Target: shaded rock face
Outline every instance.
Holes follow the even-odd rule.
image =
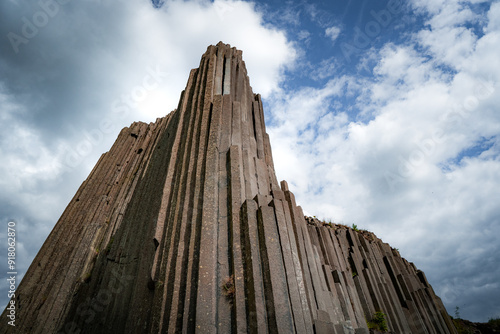
[[[456,333],[441,301],[434,293],[424,274],[399,256],[398,252],[369,233],[362,233],[337,225],[325,226],[315,219],[306,219],[285,182],[278,183],[274,170],[269,138],[266,132],[261,97],[252,93],[241,51],[221,43],[209,47],[203,56],[199,68],[192,70],[176,110],[152,124],[136,123],[122,130],[111,150],[103,155],[68,206],[31,265],[16,294],[18,308],[16,333],[165,333],[188,332],[211,333],[369,333],[367,322],[378,311],[385,313],[388,330],[393,333]],[[11,331],[6,321],[1,321],[0,333]]]

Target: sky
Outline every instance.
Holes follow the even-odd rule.
[[[242,50],[253,90],[262,95],[277,177],[286,180],[306,214],[374,232],[423,271],[453,317],[458,306],[461,318],[483,322],[500,315],[500,74],[500,2],[476,0],[341,0],[317,1],[149,0],[43,0],[37,1],[5,0],[0,3],[0,178],[0,308],[8,304],[7,222],[15,222],[17,282],[21,279],[55,223],[102,153],[108,151],[121,129],[136,121],[152,122],[175,109],[191,68],[196,68],[207,46],[222,41]]]

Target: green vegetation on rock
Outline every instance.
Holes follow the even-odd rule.
[[[386,315],[381,311],[377,311],[373,316],[371,320],[367,321],[367,325],[369,329],[372,329],[377,330],[383,332],[387,332],[388,330],[387,324],[385,319]]]

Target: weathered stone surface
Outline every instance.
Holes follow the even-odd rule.
[[[241,52],[224,44],[208,47],[197,69],[192,70],[176,110],[152,124],[135,123],[121,131],[110,151],[103,154],[66,209],[28,270],[16,293],[17,317],[16,328],[8,327],[5,312],[0,323],[0,333],[293,333],[368,333],[367,321],[378,311],[385,312],[390,333],[456,333],[441,301],[434,293],[424,274],[399,256],[398,252],[367,231],[355,231],[345,226],[322,223],[313,218],[305,218],[286,182],[279,184],[275,175],[269,137],[266,131],[261,97],[252,92]]]

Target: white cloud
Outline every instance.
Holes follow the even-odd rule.
[[[297,37],[299,41],[305,41],[305,42],[310,38],[311,34],[309,31],[305,30],[300,30]]]
[[[155,11],[148,7],[144,10],[152,11],[151,17],[140,15],[139,29],[133,28],[142,34],[148,31],[152,23],[158,36],[148,40],[148,45],[143,45],[154,51],[160,39],[166,41],[163,48],[165,53],[159,56],[172,55],[172,51],[177,52],[171,62],[173,68],[185,63],[185,58],[195,60],[191,66],[196,65],[200,55],[208,45],[216,43],[221,40],[244,51],[244,56],[248,71],[251,75],[251,83],[255,90],[266,96],[276,89],[282,77],[281,72],[284,66],[293,62],[295,58],[294,50],[287,40],[284,33],[270,27],[264,27],[261,14],[255,11],[252,3],[240,1],[216,1],[214,6],[209,1],[194,2],[175,1],[166,3],[161,12]],[[182,68],[182,77],[186,76],[186,69]],[[222,6],[226,6],[224,11],[218,10]],[[186,80],[175,80],[182,82]]]
[[[443,27],[438,29],[438,31],[432,30],[423,30],[419,33],[418,37],[420,44],[428,48],[436,61],[448,66],[455,70],[460,70],[464,66],[463,62],[470,57],[474,50],[477,37],[471,30],[464,27]]]
[[[334,43],[340,34],[341,30],[339,27],[334,26],[327,28],[325,31],[325,35],[330,38]]]
[[[500,22],[498,19],[500,16],[500,3],[496,2],[497,3],[492,3],[490,9],[488,13],[488,24],[486,28],[485,27],[485,32],[493,32],[497,31],[497,33],[500,29]]]

